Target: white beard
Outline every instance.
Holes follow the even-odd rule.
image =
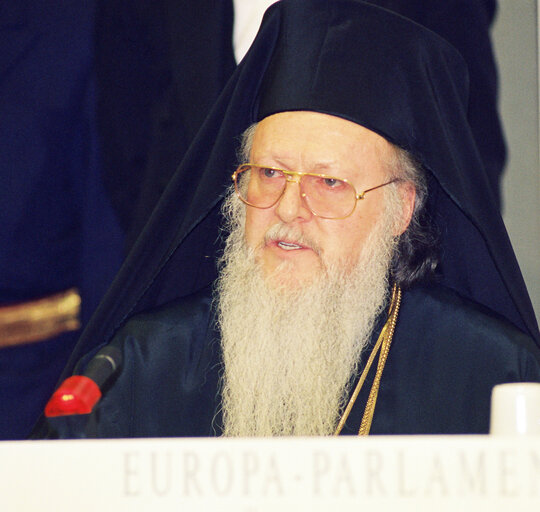
[[[233,220],[223,259],[223,268],[216,288],[224,367],[222,386],[222,404],[225,436],[329,435],[333,433],[343,409],[364,348],[369,341],[375,320],[386,302],[388,290],[388,272],[395,245],[390,214],[385,215],[370,235],[354,268],[342,269],[323,261],[324,270],[309,285],[287,289],[283,287],[267,286],[272,277],[264,276],[253,254],[244,243],[242,206],[234,196],[228,200],[229,219]]]

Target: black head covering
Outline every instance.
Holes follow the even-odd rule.
[[[273,113],[290,110],[310,110],[336,115],[363,125],[409,151],[420,160],[428,172],[429,190],[428,207],[440,232],[442,283],[505,317],[540,343],[540,336],[530,301],[507,235],[489,188],[467,121],[468,81],[466,67],[459,53],[445,41],[421,26],[383,9],[354,0],[283,0],[268,10],[252,47],[232,77],[173,178],[157,208],[81,339],[68,367],[67,373],[82,355],[108,341],[119,327],[133,314],[195,291],[211,283],[218,276],[215,262],[222,245],[219,230],[221,202],[231,181],[230,176],[238,162],[236,153],[240,134],[253,122]]]

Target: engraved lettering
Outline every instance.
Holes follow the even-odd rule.
[[[253,478],[258,472],[259,468],[258,458],[255,452],[245,452],[243,455],[243,491],[244,495],[248,495],[253,491],[251,486]]]
[[[211,469],[211,480],[213,488],[217,495],[223,496],[230,492],[233,484],[234,476],[232,462],[227,454],[223,452],[216,454],[212,462]]]
[[[409,487],[407,480],[407,467],[406,460],[404,452],[400,450],[397,454],[397,458],[398,482],[398,492],[400,496],[405,497],[409,497],[415,495],[418,489],[413,488],[411,483]]]
[[[322,480],[328,473],[330,465],[329,458],[327,454],[323,452],[315,452],[313,456],[313,493],[318,496],[322,491],[321,486]]]
[[[383,459],[379,452],[369,451],[366,455],[367,478],[366,487],[366,491],[368,495],[378,494],[379,495],[386,495],[386,490],[384,486],[382,477]]]
[[[262,490],[263,495],[269,495],[272,490],[275,494],[280,496],[284,495],[284,491],[283,486],[275,456],[271,456],[267,467],[265,473],[264,484]]]
[[[486,495],[486,476],[485,453],[482,452],[478,453],[475,459],[471,461],[471,457],[465,452],[459,452],[459,466],[460,470],[457,475],[460,483],[459,488],[461,492],[466,495],[471,494],[482,495]]]
[[[335,485],[332,493],[336,496],[341,495],[342,492],[347,493],[354,496],[356,492],[352,476],[352,472],[349,464],[348,459],[346,454],[342,454],[339,461],[338,465],[336,469],[336,476]]]
[[[194,494],[198,496],[202,496],[202,489],[199,480],[199,459],[197,453],[191,452],[185,452],[183,455],[183,480],[184,494],[187,496]]]
[[[500,472],[499,478],[500,486],[500,494],[503,496],[516,496],[518,491],[517,487],[516,470],[514,455],[510,452],[503,451],[500,455],[500,466],[499,464]]]
[[[153,492],[159,496],[162,496],[169,493],[171,489],[172,475],[172,465],[171,454],[167,453],[160,455],[155,452],[151,454],[151,464],[152,486]]]
[[[141,492],[141,486],[139,470],[139,453],[134,452],[124,453],[124,494],[127,496],[138,496]]]
[[[435,455],[431,462],[431,466],[428,473],[426,481],[426,494],[430,495],[434,494],[444,496],[448,495],[448,488],[445,476],[442,462],[439,456]]]

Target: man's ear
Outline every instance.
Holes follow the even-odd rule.
[[[396,237],[401,235],[406,230],[410,223],[414,210],[416,194],[415,188],[411,182],[404,182],[398,185],[398,191],[401,197],[401,214],[396,226],[396,231],[394,234]]]

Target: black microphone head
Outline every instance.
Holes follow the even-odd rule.
[[[117,347],[113,345],[107,345],[99,350],[95,356],[91,359],[86,368],[83,375],[93,380],[100,387],[121,367],[123,358],[121,350]]]

